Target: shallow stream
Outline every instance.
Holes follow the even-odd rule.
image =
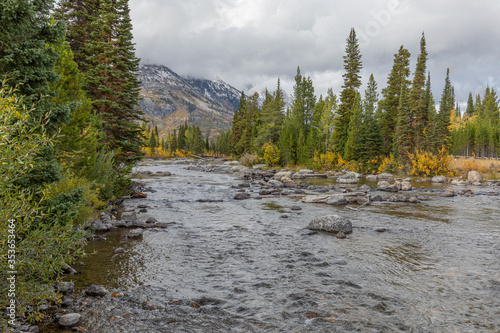
[[[83,274],[72,277],[80,291],[90,284],[101,284],[125,294],[124,298],[102,300],[82,309],[85,327],[92,332],[410,332],[500,332],[500,206],[499,187],[472,188],[477,196],[445,198],[429,193],[430,200],[418,204],[386,202],[362,207],[359,211],[319,204],[304,204],[297,198],[268,198],[237,201],[233,199],[237,189],[230,186],[242,183],[230,175],[185,170],[183,166],[157,162],[150,166],[137,167],[142,171],[171,171],[173,176],[140,180],[157,191],[144,199],[125,200],[124,209],[138,211],[138,205],[148,205],[147,212],[138,214],[140,221],[152,216],[162,222],[170,223],[167,229],[145,230],[143,240],[123,242],[124,229],[106,235],[107,240],[91,241],[86,251],[91,253],[77,268]],[[313,217],[336,214],[349,218],[355,229],[346,239],[338,239],[330,234],[313,232],[305,228]],[[116,247],[125,247],[125,254],[112,254]],[[300,206],[302,210],[291,210],[291,206]]]

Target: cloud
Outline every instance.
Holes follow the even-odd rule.
[[[374,73],[380,90],[384,87],[393,62],[393,56],[402,44],[412,53],[411,69],[414,70],[421,35],[424,30],[429,56],[428,69],[431,73],[433,90],[438,102],[448,66],[458,100],[465,101],[470,90],[475,94],[483,91],[489,85],[500,91],[499,82],[490,76],[498,70],[500,55],[500,30],[496,26],[500,11],[500,3],[493,0],[468,1],[392,0],[360,0],[351,2],[324,0],[251,0],[130,0],[137,54],[143,62],[165,65],[182,75],[211,78],[217,76],[239,89],[252,85],[255,90],[274,89],[278,76],[287,92],[291,93],[297,66],[303,74],[312,78],[317,94],[325,94],[330,86],[336,94],[341,90],[345,42],[351,27],[356,27],[363,57],[363,74],[365,83],[370,73]]]

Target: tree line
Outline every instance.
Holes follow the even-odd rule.
[[[284,96],[279,79],[276,90],[272,93],[266,90],[263,103],[259,106],[257,93],[247,96],[242,92],[238,109],[234,115],[231,129],[223,133],[213,140],[211,147],[217,153],[240,156],[247,153],[265,156],[264,147],[279,152],[280,165],[297,164],[311,164],[316,156],[330,152],[346,161],[352,161],[361,165],[374,165],[369,162],[389,155],[405,164],[414,153],[429,152],[436,154],[463,153],[497,157],[500,149],[499,107],[496,92],[488,87],[483,97],[477,96],[474,106],[470,95],[466,112],[462,115],[455,99],[454,89],[451,83],[449,69],[446,73],[443,90],[437,107],[431,88],[431,79],[427,67],[428,54],[426,48],[425,34],[421,37],[420,48],[414,72],[410,70],[410,53],[403,45],[394,56],[393,66],[387,78],[387,83],[379,95],[373,73],[369,77],[364,95],[360,92],[362,59],[356,32],[352,29],[347,40],[344,57],[344,69],[342,89],[338,98],[330,88],[326,97],[315,95],[313,83],[310,77],[304,77],[298,67],[290,106],[286,109]]]
[[[0,243],[1,251],[0,270],[5,271],[17,271],[16,314],[32,320],[42,319],[36,308],[45,301],[58,299],[51,286],[61,275],[64,268],[82,254],[81,247],[85,234],[81,227],[86,220],[105,207],[109,201],[121,195],[130,182],[127,176],[133,163],[141,157],[142,136],[139,122],[143,116],[137,105],[139,94],[139,83],[136,77],[138,66],[131,30],[130,12],[127,0],[60,0],[56,6],[53,0],[14,0],[0,2],[0,167],[2,178],[0,185]],[[6,224],[9,219],[15,221],[17,261],[9,268],[4,256],[7,245]],[[8,305],[6,280],[0,282],[0,309]],[[26,311],[28,303],[36,310]]]

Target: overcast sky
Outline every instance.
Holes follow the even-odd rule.
[[[303,75],[312,77],[317,96],[325,94],[330,86],[337,95],[341,91],[345,44],[351,27],[355,28],[359,39],[363,65],[363,83],[367,82],[370,73],[374,74],[379,90],[386,86],[387,78],[392,66],[394,55],[402,44],[411,52],[411,71],[415,70],[421,34],[425,32],[429,57],[427,64],[436,101],[439,102],[447,68],[459,102],[465,102],[469,92],[482,94],[488,85],[500,92],[500,1],[496,0],[307,0],[130,0],[137,54],[144,64],[161,64],[184,76],[188,75],[201,78],[219,77],[239,90],[246,90],[252,87],[259,92],[266,88],[273,92],[279,76],[286,92],[291,94],[298,65]]]

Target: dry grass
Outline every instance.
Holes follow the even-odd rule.
[[[480,159],[474,158],[456,157],[449,163],[449,169],[458,171],[461,174],[465,176],[469,171],[477,171],[481,173],[485,178],[494,179],[500,178],[500,159]]]

